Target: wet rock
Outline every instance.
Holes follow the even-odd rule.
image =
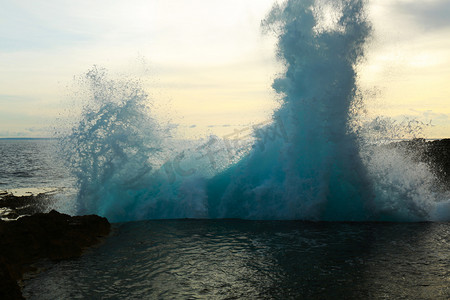
[[[48,259],[55,261],[77,257],[81,255],[84,249],[100,242],[102,237],[108,236],[110,229],[110,225],[106,218],[93,215],[73,217],[53,211],[46,213],[40,213],[30,216],[23,217],[16,221],[10,222],[0,221],[0,299],[20,299],[22,298],[17,281],[21,279],[24,273],[29,271],[33,271],[32,264],[44,259]]]
[[[40,193],[36,195],[27,195],[17,196],[13,194],[7,192],[0,195],[0,218],[6,220],[16,220],[19,216],[28,215],[32,215],[37,213],[41,213],[48,212],[51,205],[54,201],[53,195],[45,193]]]
[[[399,142],[390,145],[396,147],[400,147],[408,152],[414,160],[429,164],[437,176],[444,184],[446,188],[450,188],[450,139],[446,139],[427,141],[424,139],[414,139],[412,140]]]

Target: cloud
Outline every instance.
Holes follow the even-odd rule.
[[[19,95],[18,95],[0,94],[0,104],[20,103],[33,101],[38,100],[32,97]]]
[[[45,5],[41,7],[36,3],[29,3],[28,6],[23,3],[19,3],[10,1],[6,1],[6,3],[2,3],[2,9],[0,12],[0,36],[1,40],[0,47],[0,52],[11,52],[27,50],[39,50],[69,45],[90,40],[89,36],[90,34],[88,30],[82,31],[75,28],[80,25],[70,20],[69,16],[63,13],[58,15],[56,12]]]
[[[404,2],[404,1],[393,4],[393,7],[396,13],[407,16],[419,27],[428,30],[442,29],[443,28],[450,27],[450,2],[446,0],[444,1],[424,1]]]
[[[403,114],[394,116],[393,119],[398,121],[411,120],[416,120],[421,122],[424,124],[428,124],[432,126],[440,125],[444,125],[448,126],[450,119],[450,114],[435,112],[432,110],[428,110],[422,111],[414,109],[410,109],[411,113],[409,114]]]
[[[450,120],[450,118],[449,114],[441,113],[436,113],[431,110],[426,110],[428,111],[422,112],[422,116],[427,119],[432,120],[436,120],[445,121]]]
[[[22,130],[20,129],[4,130],[0,130],[0,138],[20,138],[24,137],[31,138],[29,137],[39,138],[52,136],[48,133],[50,132],[45,128],[31,127],[33,128],[26,128]]]
[[[207,127],[211,128],[216,127],[225,127],[223,128],[234,126],[230,124],[217,125],[217,124],[215,125],[208,125]]]

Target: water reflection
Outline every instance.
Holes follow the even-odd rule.
[[[233,299],[237,298],[280,299],[330,299],[334,298],[359,299],[401,298],[446,299],[450,296],[449,283],[450,225],[443,223],[390,224],[364,223],[311,223],[282,221],[200,220],[176,220],[172,221],[144,221],[116,225],[115,232],[100,248],[90,251],[80,259],[59,263],[25,284],[24,295],[31,299],[77,298],[192,299],[204,298]]]

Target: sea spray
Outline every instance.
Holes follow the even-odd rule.
[[[367,41],[370,37],[371,27],[365,12],[365,1],[302,1],[292,0],[280,5],[276,4],[263,23],[264,29],[278,34],[278,55],[286,68],[284,74],[274,81],[273,88],[282,96],[283,104],[272,116],[284,125],[289,141],[279,140],[269,145],[263,140],[257,141],[253,151],[238,163],[209,181],[208,189],[210,214],[215,217],[237,217],[255,219],[291,219],[341,221],[407,221],[450,220],[449,192],[443,192],[439,182],[427,163],[419,163],[411,157],[413,152],[386,146],[386,140],[416,137],[427,124],[410,119],[400,123],[389,119],[378,117],[362,124],[359,114],[364,106],[364,92],[358,90],[356,69],[363,60]],[[262,152],[257,145],[262,143],[266,146]]]
[[[393,221],[448,220],[449,205],[442,194],[433,193],[434,179],[427,165],[414,163],[405,152],[381,148],[370,141],[371,129],[370,124],[355,128],[355,108],[363,95],[358,89],[356,68],[364,56],[365,44],[372,30],[365,14],[365,1],[356,0],[324,1],[305,1],[291,0],[274,7],[262,23],[264,29],[278,35],[278,55],[286,70],[274,81],[273,87],[282,99],[281,107],[273,113],[272,121],[254,127],[253,145],[248,148],[248,141],[234,150],[230,148],[230,144],[239,144],[239,138],[226,137],[222,139],[213,136],[201,141],[173,141],[170,129],[158,123],[152,114],[150,98],[138,82],[127,80],[111,80],[103,69],[93,68],[85,76],[89,89],[88,98],[78,122],[61,141],[62,149],[78,181],[78,213],[94,213],[108,217],[112,222],[145,219],[176,218],[212,218],[291,219],[339,221],[388,220]]]
[[[278,35],[278,55],[286,67],[285,73],[273,82],[273,88],[283,96],[283,104],[273,117],[282,121],[289,137],[289,143],[279,142],[265,147],[265,151],[259,151],[258,147],[243,160],[226,173],[218,175],[209,185],[210,207],[218,207],[213,211],[220,217],[236,217],[262,219],[365,220],[371,218],[371,210],[366,206],[372,198],[372,190],[360,157],[357,139],[349,129],[349,113],[357,88],[355,82],[356,75],[355,66],[362,57],[364,43],[370,32],[370,26],[365,17],[363,1],[288,1],[280,6],[276,4],[262,24],[269,30],[273,29]],[[333,11],[336,18],[324,24],[320,22],[324,7]]]
[[[450,219],[449,207],[450,192],[448,188],[448,184],[436,170],[438,166],[431,163],[431,160],[424,157],[427,150],[425,140],[419,138],[424,128],[430,125],[414,119],[405,118],[400,122],[387,118],[378,117],[355,128],[360,134],[360,152],[369,175],[373,183],[374,195],[372,210],[374,215],[373,219],[380,221],[441,221]]]
[[[85,87],[84,95],[89,95],[89,100],[84,105],[80,120],[61,141],[62,149],[77,179],[77,209],[79,214],[96,213],[109,218],[113,221],[120,221],[151,218],[197,217],[205,215],[203,205],[193,205],[194,194],[198,198],[201,192],[186,191],[185,184],[170,182],[162,171],[168,156],[173,153],[169,143],[165,142],[171,131],[159,125],[151,115],[151,100],[137,81],[128,80],[111,80],[104,69],[94,67],[85,74],[82,81]],[[190,177],[189,181],[196,181]]]
[[[94,68],[86,73],[85,80],[89,87],[91,101],[87,102],[83,109],[81,120],[62,141],[63,148],[72,169],[77,177],[79,190],[77,200],[79,213],[94,212],[103,215],[125,214],[129,201],[127,197],[122,197],[120,207],[115,200],[116,195],[127,193],[130,188],[137,188],[136,183],[131,176],[123,176],[124,172],[137,177],[141,177],[153,171],[154,167],[149,161],[149,154],[156,155],[161,151],[158,140],[160,139],[153,129],[157,124],[146,115],[147,108],[144,102],[147,98],[146,92],[131,85],[121,85],[111,80],[107,80],[105,70]]]

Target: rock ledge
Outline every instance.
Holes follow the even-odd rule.
[[[110,224],[107,219],[95,215],[79,216],[72,217],[53,210],[48,213],[38,213],[34,215],[22,217],[19,220],[10,222],[0,221],[0,299],[23,299],[17,281],[22,279],[23,274],[29,271],[33,271],[32,264],[44,259],[49,259],[53,261],[74,258],[80,256],[85,248],[99,243],[101,239],[109,234],[110,230]]]

